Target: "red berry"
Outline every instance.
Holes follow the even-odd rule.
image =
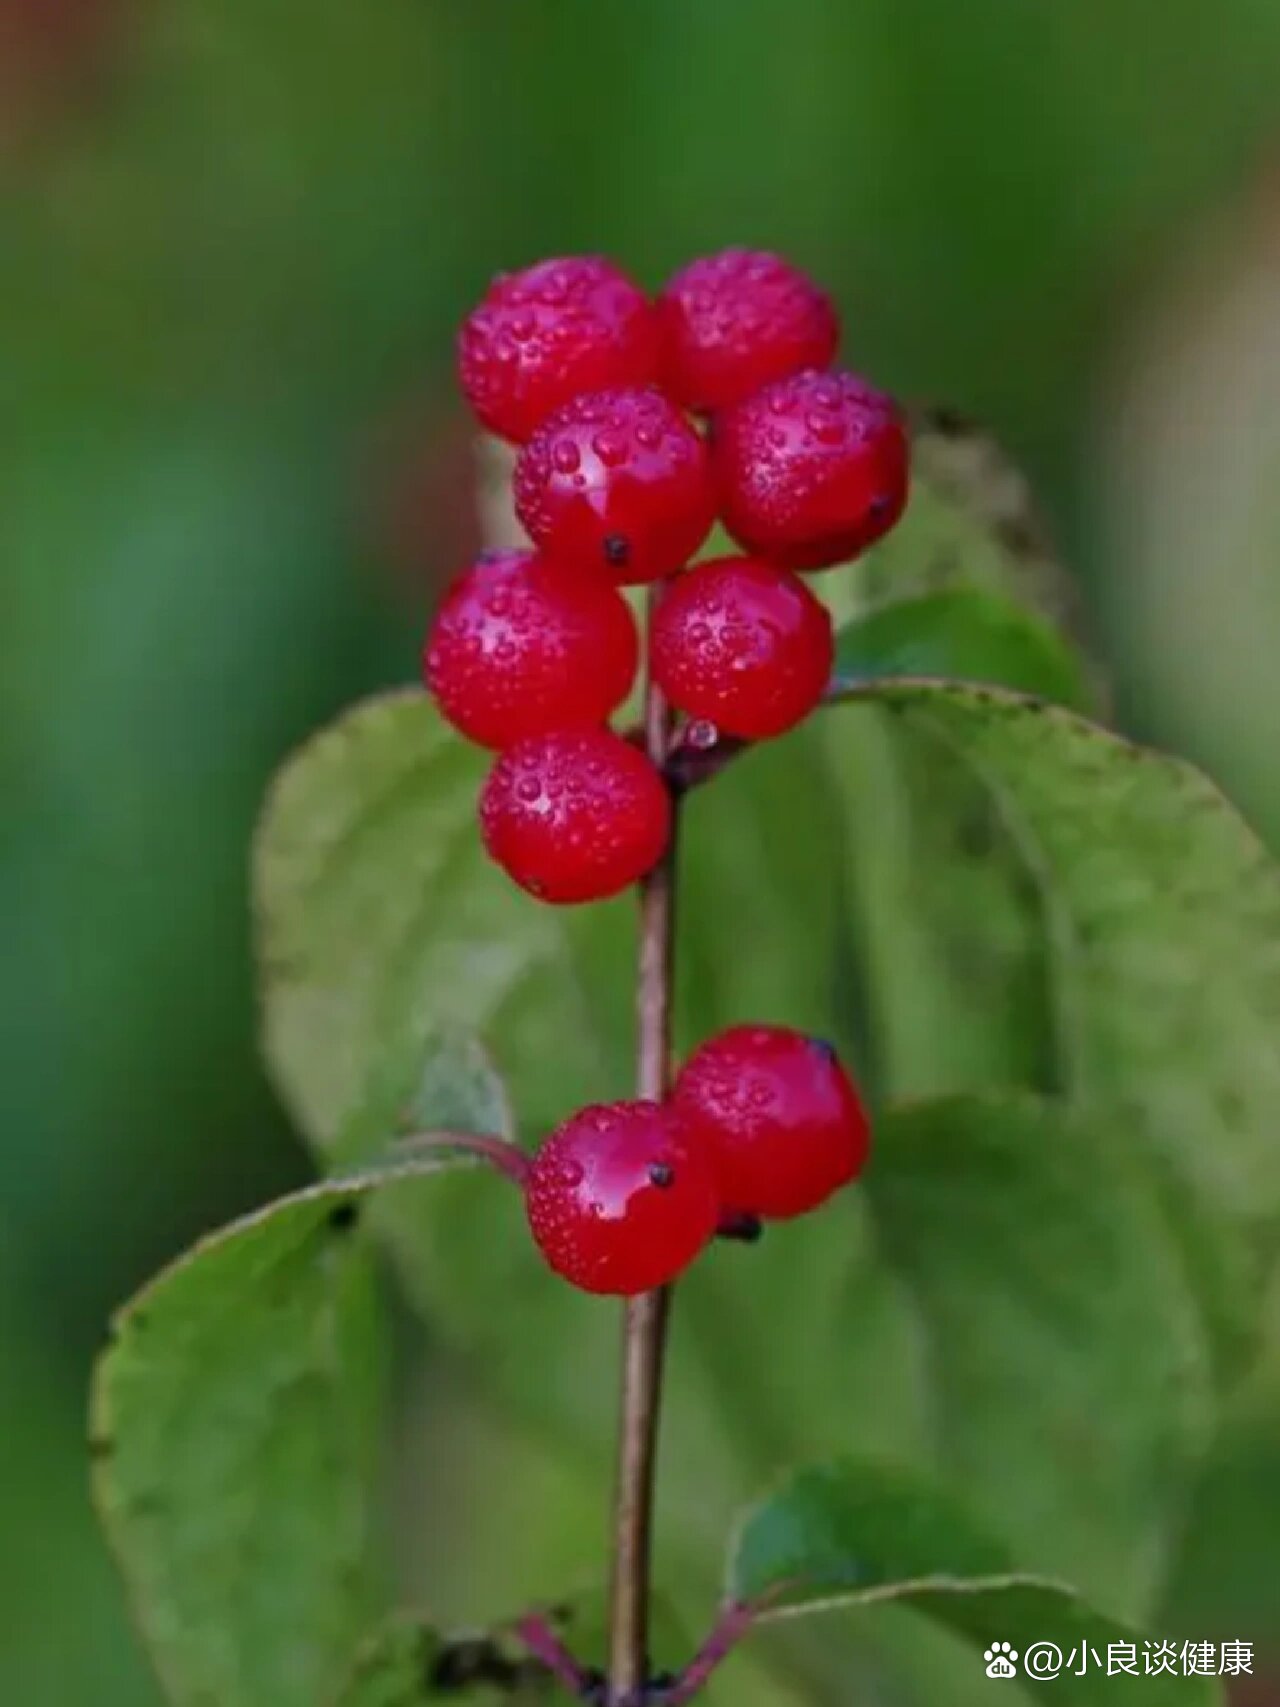
[[[725,526],[743,548],[795,569],[819,569],[850,559],[894,526],[905,505],[908,482],[908,449],[901,418],[892,400],[849,373],[806,371],[771,384],[717,418],[711,454]]]
[[[870,1144],[869,1120],[856,1091],[829,1045],[784,1027],[744,1026],[725,1031],[698,1048],[677,1077],[671,1101],[692,1142],[704,1144],[714,1159],[723,1201],[732,1209],[769,1218],[788,1218],[812,1210],[862,1170]]]
[[[462,326],[457,340],[461,388],[481,422],[496,434],[522,444],[549,413],[582,392],[617,385],[646,385],[656,376],[659,337],[656,314],[639,288],[607,260],[596,256],[550,259],[511,275],[500,275]]]
[[[687,409],[713,412],[740,401],[765,384],[806,368],[826,367],[835,353],[840,328],[832,301],[808,276],[773,253],[736,248],[696,260],[672,277],[656,302],[662,333],[662,384],[669,395]]]
[[[694,1259],[716,1232],[720,1205],[711,1168],[705,1157],[688,1148],[672,1115],[657,1103],[638,1101],[586,1107],[565,1121],[543,1144],[533,1161],[525,1201],[532,1236],[549,1265],[564,1278],[588,1292],[634,1295],[668,1283]]]
[[[704,441],[679,411],[654,388],[604,390],[580,396],[548,418],[521,451],[515,468],[515,510],[531,537],[552,555],[587,569],[603,569],[621,584],[651,581],[683,567],[704,540],[714,520],[715,502]]]
[[[730,557],[701,563],[671,583],[658,608],[649,640],[654,678],[675,707],[732,735],[755,739],[776,736],[802,720],[820,700],[829,679],[833,657],[832,622],[827,610],[795,574],[750,557]]]
[[[433,623],[424,658],[424,677],[444,716],[467,737],[488,747],[502,748],[523,737],[606,721],[630,690],[639,656],[635,622],[620,592],[601,580],[580,574],[529,551],[507,550],[484,555],[454,581]]]
[[[482,836],[489,854],[520,886],[545,901],[562,904],[594,900],[614,894],[644,875],[664,853],[670,830],[670,797],[661,776],[644,754],[608,729],[582,729],[529,737],[514,744],[498,758],[483,788],[479,807]]]

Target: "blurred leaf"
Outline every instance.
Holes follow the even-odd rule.
[[[843,922],[865,984],[868,1074],[879,1096],[912,1096],[998,1085],[1027,1085],[1051,1094],[1060,1088],[1042,898],[1006,816],[980,776],[955,762],[931,734],[868,704],[859,715],[816,719],[812,738],[826,749],[826,787],[841,823]]]
[[[983,1651],[999,1640],[1018,1651],[1018,1675],[1032,1692],[1086,1707],[1110,1700],[1117,1686],[1107,1674],[1107,1650],[1111,1643],[1133,1643],[1142,1667],[1142,1636],[1096,1612],[1066,1586],[1014,1572],[1007,1556],[950,1496],[894,1468],[867,1462],[847,1461],[800,1471],[748,1515],[730,1553],[729,1594],[739,1599],[774,1596],[761,1621],[850,1610],[874,1604],[901,1604],[949,1628]],[[1125,1681],[1125,1693],[1154,1707],[1220,1701],[1215,1679],[1141,1675]],[[1060,1674],[1038,1681],[1021,1669],[1029,1649],[1055,1644],[1065,1665]],[[1089,1649],[1083,1676],[1073,1675],[1068,1655]]]
[[[971,588],[958,589],[887,603],[843,627],[837,639],[836,674],[852,684],[896,677],[928,677],[981,682],[1007,687],[1078,709],[1086,709],[1091,697],[1075,654],[1056,631],[1041,618],[1003,598]]]
[[[935,739],[955,767],[975,777],[1005,824],[1042,916],[1057,1074],[1072,1100],[1114,1109],[1133,1123],[1135,1140],[1238,1228],[1263,1232],[1280,1215],[1280,1154],[1273,1140],[1280,1104],[1280,872],[1252,831],[1205,777],[1183,762],[1140,748],[1060,709],[986,688],[889,682],[857,690],[853,697],[892,708],[910,728]],[[828,714],[833,773],[839,777],[840,721],[859,714],[852,706]]]
[[[1214,1374],[1201,1312],[1159,1200],[1118,1116],[1087,1115],[1027,1096],[947,1098],[889,1110],[882,1118],[867,1183],[879,1252],[911,1302],[917,1358],[924,1374],[929,1456],[995,1520],[1021,1558],[1051,1571],[1088,1571],[1091,1588],[1120,1605],[1132,1605],[1159,1565],[1181,1496],[1214,1421]]]
[[[871,819],[861,711],[835,712],[823,729],[845,811],[857,929],[869,943],[878,1048],[889,1047],[887,1082],[895,1092],[933,1090],[958,1077],[953,1033],[982,1036],[982,1016],[993,1013],[1005,1037],[1025,1036],[1030,1047],[1007,1058],[1017,1078],[1114,1115],[1136,1150],[1148,1156],[1213,1334],[1215,1357],[1225,1378],[1249,1352],[1255,1336],[1258,1276],[1280,1205],[1280,1169],[1271,1137],[1280,1108],[1280,1051],[1274,1017],[1280,998],[1280,888],[1274,863],[1230,805],[1194,769],[1116,738],[1072,715],[986,688],[885,682],[853,696],[881,706],[882,763],[933,743],[956,782],[982,807],[998,833],[990,846],[957,833],[950,794],[929,785],[928,761],[901,823]],[[934,962],[947,979],[929,983],[907,902],[935,926]]]
[[[1183,1521],[1170,1554],[1161,1605],[1166,1622],[1190,1635],[1257,1636],[1260,1653],[1259,1670],[1274,1675],[1280,1656],[1280,1581],[1273,1567],[1276,1534],[1280,1531],[1280,1277],[1275,1277],[1265,1312],[1263,1352],[1247,1382],[1234,1396],[1224,1423],[1200,1467],[1185,1504]]]
[[[839,730],[837,802],[845,812],[845,885],[859,964],[868,970],[869,1072],[882,1094],[923,1094],[1003,1082],[1057,1090],[1039,908],[1008,827],[984,785],[928,737],[870,714]],[[857,681],[906,675],[983,680],[1084,709],[1099,697],[1093,674],[1080,649],[1075,587],[1051,549],[1026,479],[984,431],[945,410],[920,413],[913,423],[912,489],[906,516],[887,538],[847,569],[814,578],[840,621],[837,668]]]
[[[379,1596],[370,1561],[370,1492],[380,1419],[382,1354],[370,1252],[358,1226],[359,1199],[375,1187],[445,1167],[438,1158],[403,1160],[302,1191],[211,1235],[159,1276],[120,1313],[95,1375],[91,1422],[97,1500],[160,1675],[177,1707],[313,1707],[364,1629]]]

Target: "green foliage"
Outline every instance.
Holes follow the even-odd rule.
[[[923,1386],[930,1457],[1011,1539],[1018,1559],[1083,1580],[1112,1605],[1142,1606],[1214,1416],[1215,1384],[1203,1309],[1184,1268],[1176,1238],[1119,1119],[1076,1113],[1055,1102],[990,1094],[907,1105],[881,1122],[879,1162],[867,1180],[878,1251],[908,1298]]]
[[[332,1699],[331,1707],[409,1707],[430,1699],[429,1682],[440,1653],[441,1643],[437,1633],[413,1620],[403,1619],[390,1624],[364,1645],[344,1682]]]
[[[982,437],[933,421],[917,437],[922,470],[895,559],[884,547],[830,586],[853,613],[839,640],[845,693],[804,731],[746,753],[690,800],[682,854],[677,1043],[682,1050],[720,1025],[757,1016],[823,1031],[856,1061],[878,1095],[877,1150],[865,1187],[805,1224],[774,1227],[758,1250],[714,1249],[683,1282],[670,1358],[668,1448],[660,1495],[663,1580],[682,1598],[705,1587],[718,1539],[745,1495],[788,1463],[857,1452],[923,1468],[981,1508],[990,1544],[915,1484],[862,1471],[804,1479],[747,1524],[739,1581],[761,1587],[794,1569],[815,1585],[805,1601],[896,1600],[975,1640],[1115,1639],[1116,1627],[1062,1589],[1009,1568],[1068,1576],[1112,1613],[1147,1615],[1176,1522],[1255,1338],[1265,1249],[1280,1210],[1273,1132],[1280,1108],[1280,875],[1232,808],[1191,768],[1134,746],[1076,714],[1096,693],[1072,647],[1060,573],[1027,512],[1025,488]],[[230,1707],[309,1707],[349,1660],[381,1599],[367,1558],[370,1458],[351,1424],[373,1329],[341,1301],[369,1302],[364,1232],[333,1234],[327,1211],[377,1182],[390,1138],[431,1126],[502,1133],[532,1144],[575,1104],[621,1094],[631,1077],[632,905],[542,909],[510,887],[477,847],[473,807],[487,761],[447,731],[421,693],[403,691],[361,704],[301,750],[277,780],[259,831],[253,871],[267,1051],[279,1088],[334,1182],[197,1249],[130,1312],[99,1376],[97,1408],[113,1446],[99,1473],[103,1504],[163,1674],[181,1707],[214,1693]],[[429,1329],[514,1430],[554,1461],[561,1491],[603,1491],[611,1448],[617,1313],[552,1281],[531,1250],[518,1197],[479,1169],[428,1169],[375,1198],[368,1217]],[[422,1634],[396,1624],[357,1662],[350,1707],[424,1699]],[[803,1661],[783,1646],[770,1661],[781,1687],[811,1694]],[[518,1521],[536,1538],[547,1511],[514,1491]],[[1092,1683],[1052,1686],[1083,1704]]]
[[[1086,709],[1091,697],[1078,659],[1062,637],[1043,619],[978,588],[959,588],[883,605],[842,629],[835,663],[839,678],[852,684],[894,677],[929,677],[997,683],[1079,709]]]
[[[977,1653],[1002,1640],[1022,1657],[1037,1643],[1054,1643],[1065,1662],[1074,1649],[1078,1668],[1085,1649],[1083,1675],[1069,1668],[1042,1681],[1022,1679],[1032,1693],[1080,1707],[1102,1706],[1118,1688],[1148,1707],[1210,1707],[1222,1698],[1215,1679],[1167,1675],[1107,1676],[1108,1645],[1133,1643],[1142,1669],[1142,1636],[1097,1612],[1063,1585],[1015,1573],[1004,1550],[976,1525],[962,1504],[920,1479],[880,1465],[847,1461],[799,1472],[746,1517],[729,1561],[729,1592],[743,1599],[768,1598],[764,1619],[849,1612],[867,1606],[901,1605],[963,1637]]]
[[[382,1403],[382,1340],[367,1243],[358,1229],[359,1199],[377,1184],[441,1165],[422,1160],[307,1189],[214,1235],[161,1275],[120,1313],[95,1378],[91,1423],[97,1499],[161,1677],[177,1707],[314,1707],[351,1651],[378,1602],[370,1496]]]

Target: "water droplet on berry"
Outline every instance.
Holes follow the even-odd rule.
[[[811,434],[821,443],[832,445],[842,442],[845,436],[845,424],[838,415],[813,411],[806,417],[806,424]]]
[[[603,429],[592,437],[592,449],[603,464],[612,467],[620,466],[626,459],[628,447],[625,435],[618,430]]]

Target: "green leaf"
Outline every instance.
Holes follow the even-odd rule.
[[[442,1645],[438,1632],[416,1620],[406,1617],[392,1621],[362,1646],[346,1680],[329,1702],[329,1707],[412,1707],[439,1697],[430,1684]]]
[[[910,1305],[928,1425],[926,1451],[954,1486],[962,1487],[995,1519],[1020,1558],[1055,1574],[1088,1574],[1091,1590],[1122,1606],[1138,1605],[1158,1578],[1176,1509],[1213,1426],[1215,1382],[1202,1307],[1193,1293],[1179,1245],[1121,1122],[1031,1097],[1007,1095],[940,1099],[890,1110],[881,1120],[866,1184],[880,1252]]]
[[[750,1253],[712,1252],[680,1284],[677,1332],[694,1334],[703,1371],[717,1383],[718,1404],[757,1480],[790,1461],[854,1450],[927,1464],[980,1499],[1005,1541],[1037,1569],[1070,1576],[1125,1611],[1142,1606],[1158,1572],[1170,1525],[1214,1418],[1215,1386],[1203,1306],[1184,1265],[1181,1244],[1119,1122],[1023,1094],[989,1093],[886,1108],[880,1114],[865,1183],[804,1223],[774,1225]]]
[[[257,843],[255,882],[268,1054],[278,1082],[311,1141],[328,1164],[352,1165],[380,1151],[390,1133],[416,1125],[492,1129],[511,1103],[527,1138],[536,1138],[575,1105],[625,1095],[632,1080],[634,908],[629,898],[603,907],[551,910],[523,895],[483,857],[473,807],[487,761],[446,729],[424,695],[403,693],[357,707],[286,766],[267,805]],[[838,873],[828,854],[836,826],[824,788],[822,751],[812,746],[806,771],[780,747],[763,751],[693,807],[683,872],[686,930],[682,941],[680,1005],[684,1047],[725,1018],[750,1019],[762,1006],[829,1031],[828,1004],[848,969],[829,923],[839,912]],[[422,1192],[409,1186],[375,1212],[391,1236],[410,1293],[442,1336],[465,1352],[490,1392],[600,1473],[607,1469],[615,1401],[616,1309],[552,1284],[531,1248],[519,1203],[461,1169]],[[798,834],[785,840],[760,834],[762,819],[785,814]],[[737,818],[739,849],[730,871],[720,856],[720,836]],[[704,1451],[708,1480],[725,1456],[719,1426]],[[751,942],[743,943],[737,909],[757,906]],[[529,1356],[538,1358],[539,1380],[529,1380]]]
[[[1047,621],[1002,597],[972,588],[960,588],[884,604],[842,628],[837,641],[836,674],[852,684],[894,677],[928,677],[983,682],[1011,688],[1077,709],[1087,709],[1092,696],[1077,654]]]
[[[990,689],[925,682],[885,682],[862,689],[824,725],[833,782],[844,805],[854,931],[862,935],[874,982],[873,1045],[881,1082],[898,1095],[999,1079],[999,1054],[956,1053],[991,1015],[994,1044],[1006,1038],[1006,1074],[1115,1117],[1128,1145],[1147,1157],[1213,1335],[1223,1379],[1239,1368],[1255,1337],[1259,1274],[1280,1209],[1280,1157],[1271,1138],[1280,1112],[1280,879],[1271,856],[1213,785],[1192,768],[1118,738],[1071,714]],[[870,706],[883,763],[931,744],[998,831],[988,846],[954,835],[947,795],[921,786],[881,823],[867,817],[864,718]],[[932,927],[929,939],[912,930],[908,900]],[[920,847],[933,856],[926,863],[906,856]]]
[[[864,978],[865,1074],[881,1098],[1018,1084],[1049,1092],[1060,1090],[1042,903],[1014,836],[982,779],[954,762],[932,736],[867,704],[856,715],[834,714],[816,719],[811,736],[826,747],[825,789],[839,818],[840,907],[845,917],[828,925]]]
[[[1045,945],[1056,1079],[1070,1099],[1115,1110],[1132,1125],[1134,1139],[1240,1227],[1264,1227],[1280,1214],[1280,1152],[1273,1139],[1280,1112],[1280,869],[1255,835],[1211,783],[1191,766],[1132,744],[1070,713],[997,690],[927,682],[884,682],[857,691],[853,697],[894,709],[910,729],[934,740],[957,768],[978,782],[1003,823],[1039,909]],[[861,714],[854,704],[833,713],[829,727],[833,774],[839,777],[839,720]]]
[[[1006,1554],[952,1497],[898,1468],[848,1460],[795,1473],[779,1490],[748,1514],[730,1552],[727,1589],[733,1598],[770,1597],[761,1621],[897,1604],[935,1622],[972,1644],[979,1667],[994,1642],[1005,1642],[1018,1653],[1018,1677],[1029,1690],[1080,1707],[1109,1702],[1118,1688],[1150,1707],[1210,1707],[1221,1698],[1214,1678],[1176,1675],[1107,1677],[1110,1645],[1132,1644],[1140,1674],[1145,1662],[1144,1637],[1100,1614],[1066,1586],[1014,1571]],[[1043,1652],[1053,1643],[1064,1662],[1058,1675],[1040,1681],[1026,1675],[1028,1652]]]
[[[1039,919],[1017,853],[981,782],[959,770],[936,744],[870,714],[841,725],[837,798],[846,808],[844,874],[855,959],[868,970],[869,1069],[882,1093],[921,1094],[1001,1083],[1021,1083],[1055,1091]],[[912,488],[906,515],[889,536],[847,569],[814,579],[840,623],[841,670],[866,682],[902,675],[985,680],[1081,708],[1098,699],[1098,684],[1083,658],[1074,583],[1054,554],[1026,480],[989,436],[951,412],[933,409],[914,420]]]
[[[774,1227],[760,1251],[714,1250],[683,1283],[671,1358],[672,1412],[681,1435],[664,1488],[664,1524],[699,1557],[708,1518],[763,1470],[803,1453],[894,1447],[983,1482],[1009,1538],[1127,1606],[1140,1604],[1188,1456],[1208,1429],[1214,1382],[1201,1330],[1221,1354],[1254,1310],[1242,1227],[1276,1201],[1264,1094],[1243,1135],[1221,1129],[1205,1154],[1219,1073],[1249,1076],[1245,1056],[1275,1047],[1263,991],[1276,933],[1257,905],[1274,906],[1275,874],[1236,817],[1194,773],[1134,749],[1075,717],[994,690],[890,681],[867,684],[797,737],[750,753],[692,801],[682,857],[680,1048],[729,1021],[763,1016],[822,1029],[887,1086],[1029,1084],[1060,1094],[1063,1107],[1007,1098],[953,1114],[964,1144],[940,1140],[936,1177],[973,1196],[975,1219],[996,1215],[974,1263],[929,1169],[894,1177],[892,1135],[916,1114],[887,1115],[869,1188],[802,1228]],[[416,694],[362,706],[293,762],[264,818],[257,868],[268,1030],[275,1069],[321,1153],[350,1165],[409,1123],[495,1125],[511,1102],[540,1126],[591,1097],[624,1095],[630,1081],[631,918],[615,909],[539,909],[483,861],[471,812],[480,768]],[[413,1297],[490,1393],[585,1478],[605,1472],[613,1423],[616,1310],[546,1282],[514,1197],[461,1170],[420,1191],[409,1186],[382,1210]],[[863,859],[893,860],[899,833],[876,767],[850,765],[868,726],[890,760],[909,741],[922,759],[903,834],[934,861],[901,862],[896,913],[923,926],[903,984],[865,903]],[[951,1315],[973,1298],[1009,1324],[1017,1355],[969,1347]],[[1193,1051],[1185,1032],[1206,988],[1221,988],[1234,1017]],[[1062,1242],[1061,1295],[1025,1231],[1044,1222]],[[1028,1396],[1018,1365],[1042,1336],[1055,1352]],[[1125,1345],[1097,1314],[1114,1285]],[[1096,1154],[1094,1169],[1064,1177],[1059,1157]],[[1020,1306],[1027,1298],[1052,1311],[1050,1333]],[[937,1231],[935,1248],[912,1233],[915,1215]],[[1102,1179],[1106,1200],[1076,1199]],[[929,1317],[946,1326],[941,1359]]]
[[[412,1093],[432,1037],[442,1029],[483,1035],[513,1093],[523,1126],[536,1132],[562,1117],[566,1082],[579,1087],[579,1101],[616,1096],[630,1057],[630,1007],[623,968],[634,948],[634,909],[627,897],[595,908],[547,908],[533,904],[487,861],[479,844],[474,807],[487,767],[486,756],[454,736],[424,694],[405,691],[364,703],[314,739],[281,771],[267,803],[256,842],[254,879],[259,955],[266,983],[265,1043],[276,1081],[312,1141],[327,1155],[361,1113],[376,1073],[381,1097]]]
[[[315,1707],[351,1652],[379,1598],[370,1560],[370,1485],[377,1458],[383,1358],[370,1250],[358,1224],[360,1198],[373,1188],[443,1167],[439,1159],[400,1161],[302,1191],[209,1236],[148,1285],[114,1320],[112,1340],[95,1371],[91,1416],[95,1496],[158,1670],[175,1707]]]

